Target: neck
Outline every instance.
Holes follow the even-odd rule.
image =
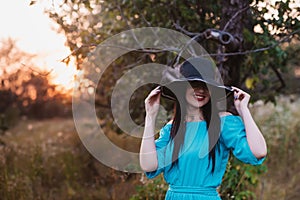
[[[204,119],[202,111],[198,108],[194,108],[194,107],[187,106],[186,121],[197,121],[202,120]]]

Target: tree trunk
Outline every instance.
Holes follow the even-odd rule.
[[[243,31],[246,24],[249,24],[250,15],[249,8],[249,0],[222,0],[222,17],[220,26],[220,30],[223,30],[229,33],[236,38],[239,42],[237,48],[233,50],[229,48],[220,45],[218,52],[221,54],[225,52],[236,51],[244,51],[243,40]],[[218,67],[222,76],[225,85],[241,87],[240,78],[240,69],[241,68],[244,57],[245,56],[239,55],[225,57],[221,55],[217,57]],[[228,99],[227,106],[227,110],[233,113],[237,114],[236,110],[233,103],[233,99],[232,97]]]
[[[249,18],[250,20],[249,14],[251,14],[249,11],[249,0],[222,0],[222,17],[220,27],[220,29],[230,33],[231,34],[240,41],[238,48],[232,51],[240,51],[244,51],[243,42],[243,31],[246,24],[249,24]],[[219,56],[217,59],[219,69],[223,77],[222,76],[225,85],[229,85],[240,86],[240,68],[244,58],[241,54],[236,56],[228,56],[230,57]],[[220,47],[219,50],[220,53],[229,52],[232,50],[226,47]]]

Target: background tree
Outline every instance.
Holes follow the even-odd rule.
[[[60,26],[60,31],[64,32],[67,38],[67,44],[73,52],[71,56],[75,56],[78,68],[81,68],[83,63],[93,48],[109,37],[128,29],[143,27],[160,27],[178,30],[198,41],[210,54],[215,60],[222,74],[225,84],[238,86],[246,90],[250,90],[254,101],[260,99],[267,101],[275,101],[275,96],[280,93],[284,93],[285,82],[282,75],[287,70],[286,65],[290,44],[299,41],[300,26],[299,19],[299,6],[295,0],[277,1],[265,1],[255,0],[251,1],[241,0],[226,1],[182,0],[169,1],[165,0],[151,0],[147,1],[133,0],[117,0],[113,1],[91,0],[65,0],[61,5],[49,7],[48,11],[49,15]],[[105,73],[102,80],[103,84],[97,84],[97,103],[99,107],[99,113],[110,116],[110,95],[115,82],[130,68],[143,63],[154,62],[171,65],[177,55],[162,53],[155,53],[145,49],[145,53],[131,52],[127,55],[123,56],[111,65]],[[140,105],[142,108],[145,91],[139,91],[132,96],[135,106]],[[137,121],[142,123],[141,115],[134,113],[139,111],[132,110],[132,116],[137,116]],[[70,56],[62,60],[68,64]]]
[[[59,116],[66,116],[70,114],[70,109],[67,105],[68,99],[65,95],[60,94],[56,89],[56,86],[49,82],[50,76],[50,72],[44,72],[39,70],[35,70],[37,67],[33,64],[32,60],[35,56],[22,51],[16,46],[16,42],[12,39],[2,40],[0,51],[0,96],[1,101],[0,104],[0,111],[3,122],[9,127],[16,123],[21,115],[40,119],[43,118]]]
[[[65,0],[63,4],[48,9],[49,16],[60,25],[60,30],[66,34],[67,44],[73,52],[71,56],[76,56],[77,67],[81,69],[83,61],[96,45],[113,35],[132,28],[156,26],[178,30],[194,38],[208,51],[215,60],[223,76],[224,83],[241,87],[247,90],[253,90],[253,100],[262,99],[266,101],[273,101],[277,93],[284,92],[285,83],[282,75],[286,70],[287,53],[286,52],[288,44],[299,39],[300,26],[299,19],[299,7],[295,0],[279,1],[251,1],[243,0],[206,2],[208,1],[194,0],[166,1],[162,0],[140,1],[136,0],[132,1],[125,0],[121,1],[79,0]],[[117,62],[113,63],[110,69],[105,72],[103,83],[115,82],[122,74],[132,66],[153,61],[148,53],[136,55],[124,57]],[[99,105],[104,108],[109,107],[109,97],[111,88],[114,84],[109,83],[107,87],[103,84],[98,85]],[[156,55],[155,62],[170,64],[174,59],[174,55]],[[111,77],[114,72],[114,79],[105,81],[105,77]],[[68,64],[70,56],[62,60]]]

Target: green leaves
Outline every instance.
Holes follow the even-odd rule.
[[[233,199],[237,200],[248,199],[255,196],[255,194],[249,189],[252,187],[257,185],[259,180],[258,178],[262,173],[266,172],[266,168],[267,169],[265,165],[254,166],[246,164],[244,164],[232,156],[231,156],[229,164],[227,166],[226,172],[223,178],[223,181],[220,188],[219,192],[224,200],[228,200]]]
[[[152,180],[145,180],[147,181],[143,184],[145,185],[137,186],[136,189],[137,193],[130,198],[130,200],[140,200],[144,199],[151,200],[161,200],[165,199],[165,195],[167,191],[168,187],[163,178],[163,175],[159,175],[159,176]]]

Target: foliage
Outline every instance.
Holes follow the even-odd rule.
[[[224,21],[226,13],[222,13],[227,7],[222,6],[225,1],[177,0],[172,1],[160,0],[142,1],[136,0],[132,1],[124,0],[111,1],[93,0],[65,0],[62,4],[55,7],[51,6],[48,9],[49,16],[58,24],[67,37],[67,44],[73,52],[72,56],[76,57],[78,68],[82,68],[83,63],[87,61],[89,53],[99,44],[109,37],[128,29],[134,28],[155,26],[174,29],[175,22],[189,32],[202,33],[209,28],[222,29],[227,22],[231,26],[237,24],[243,27],[240,39],[242,42],[237,52],[223,51],[224,46],[219,45],[210,40],[200,40],[201,45],[210,53],[222,58],[220,62],[231,60],[231,67],[236,69],[225,75],[234,77],[234,83],[243,88],[254,93],[253,100],[262,99],[266,101],[275,101],[275,96],[284,89],[285,83],[281,74],[287,70],[286,65],[288,57],[285,46],[289,45],[292,41],[299,41],[300,24],[299,15],[299,8],[295,0],[277,1],[265,1],[261,0],[245,1],[230,1],[232,7],[247,3],[246,7],[229,16],[230,20]],[[108,117],[107,121],[111,120],[110,105],[110,97],[115,83],[126,71],[137,65],[152,62],[158,62],[170,65],[170,60],[174,60],[175,55],[153,55],[160,59],[150,59],[154,57],[148,53],[140,54],[132,52],[123,56],[114,62],[107,71],[103,72],[103,84],[94,83],[97,87],[97,100],[101,117]],[[260,173],[262,171],[252,171],[241,165],[241,170],[237,172],[235,166],[230,168],[231,174],[238,173],[243,174],[252,184],[256,173]],[[143,102],[145,90],[133,96],[132,101],[137,102]],[[133,109],[131,114],[136,117],[136,121],[141,122],[144,115],[139,115],[140,109]],[[238,180],[231,176],[224,180],[232,181],[229,185],[233,187],[232,180],[238,185]],[[250,195],[250,193],[238,194],[231,191],[229,196]],[[68,64],[69,56],[64,61]],[[243,16],[242,21],[238,16]],[[254,176],[249,175],[249,170]],[[142,108],[141,103],[137,107]]]
[[[254,102],[258,99],[262,99],[266,101],[275,101],[275,97],[279,92],[284,92],[283,88],[285,88],[285,81],[282,74],[287,71],[287,60],[288,62],[287,46],[295,41],[299,41],[300,24],[299,21],[299,7],[296,2],[292,0],[282,1],[260,1],[256,0],[252,4],[251,10],[253,19],[253,29],[250,33],[249,30],[244,30],[244,39],[246,44],[248,43],[253,44],[251,50],[261,48],[263,50],[257,53],[248,54],[245,59],[245,61],[242,66],[242,81],[248,89],[254,90]],[[253,84],[246,85],[247,80],[251,80]]]
[[[18,116],[24,115],[30,117],[42,118],[60,116],[66,116],[71,114],[67,106],[67,97],[56,90],[56,86],[50,83],[48,79],[49,73],[39,72],[34,70],[34,64],[31,63],[34,56],[26,53],[17,48],[15,41],[8,39],[7,40],[3,40],[0,51],[1,56],[0,59],[0,75],[1,73],[0,82],[1,85],[0,90],[0,96],[1,100],[0,105],[1,119],[4,119],[6,124],[11,127],[14,123],[14,121],[18,121]],[[4,122],[0,122],[0,126],[3,125]]]
[[[106,199],[110,200],[121,199],[146,199],[147,195],[154,199],[163,198],[163,192],[167,189],[162,177],[159,177],[155,180],[148,180],[142,175],[132,175],[116,172],[97,163],[84,149],[77,137],[72,119],[50,119],[42,121],[22,120],[4,136],[0,136],[0,198],[5,200],[24,199]],[[230,184],[241,182],[238,188],[244,185],[246,194],[255,192],[256,199],[284,199],[295,200],[300,198],[299,188],[300,144],[300,117],[299,113],[300,99],[296,96],[277,99],[277,105],[269,103],[265,105],[258,104],[251,108],[255,119],[258,123],[267,140],[269,152],[265,163],[269,170],[263,174],[265,167],[258,167],[243,166],[237,167],[240,163],[236,162],[228,166],[228,173],[233,170],[231,178],[226,180],[230,176],[225,175],[223,184],[220,190],[225,197],[228,191],[225,182],[230,180]],[[123,137],[117,135],[121,141],[124,141]],[[241,191],[234,195],[245,194]]]
[[[0,192],[1,200],[17,200],[38,199],[42,200],[53,199],[85,199],[89,200],[98,199],[107,199],[114,200],[127,198],[128,194],[131,194],[137,181],[135,175],[131,175],[115,171],[101,164],[90,155],[85,149],[78,137],[75,130],[73,119],[56,118],[42,121],[32,120],[20,120],[18,124],[7,132],[4,136],[0,135]]]
[[[254,166],[244,164],[235,158],[231,156],[231,157],[227,166],[226,172],[223,178],[223,180],[219,191],[220,195],[224,200],[229,199],[237,199],[235,200],[250,199],[256,196],[255,195],[254,193],[251,189],[256,186],[257,186],[259,179],[259,175],[260,177],[262,173],[266,172],[266,165]]]
[[[239,200],[255,198],[255,194],[253,190],[258,184],[259,178],[262,174],[266,172],[266,165],[256,166],[248,165],[241,162],[232,156],[231,156],[221,185],[218,191],[222,199],[226,200],[233,199]],[[137,193],[131,198],[132,200],[149,199],[149,200],[164,199],[164,196],[168,188],[168,186],[165,182],[162,175],[161,175],[151,180],[144,181],[143,186],[137,186]]]
[[[111,2],[96,0],[66,0],[64,3],[56,7],[49,7],[48,12],[50,17],[59,24],[61,29],[67,36],[67,43],[77,60],[79,69],[84,59],[92,49],[90,48],[99,44],[107,38],[127,29],[154,26],[175,29],[174,24],[181,25],[189,32],[200,33],[208,29],[221,29],[224,23],[222,12],[222,2],[209,2],[184,0],[180,1],[169,1],[161,0],[141,1],[137,0],[133,1],[119,0]],[[273,101],[274,90],[279,90],[284,86],[281,78],[281,74],[286,68],[285,64],[287,59],[285,48],[280,43],[290,43],[293,39],[298,40],[300,28],[299,15],[299,9],[295,0],[279,1],[265,1],[255,0],[248,2],[249,9],[245,9],[248,17],[247,21],[237,21],[238,17],[231,19],[235,23],[246,23],[242,34],[243,46],[240,50],[243,51],[255,52],[260,49],[257,53],[247,53],[240,66],[241,72],[240,76],[242,85],[246,88],[258,91],[260,92],[256,99],[264,99]],[[213,42],[209,40],[202,40],[201,45],[209,52],[213,54],[217,52],[217,45]],[[135,61],[126,57],[122,62],[125,66]],[[117,67],[119,71],[123,71],[120,64]],[[243,15],[241,9],[239,15]],[[245,84],[248,79],[248,85]]]
[[[300,157],[300,116],[299,110],[300,102],[299,95],[294,95],[287,97],[277,97],[276,101],[276,105],[272,103],[262,104],[261,103],[254,105],[250,110],[254,114],[254,118],[257,122],[266,139],[268,147],[268,153],[267,158],[263,165],[259,166],[254,166],[243,164],[232,156],[226,170],[221,187],[218,189],[223,199],[287,199],[294,200],[299,199],[300,195],[299,190],[299,185],[300,177],[298,172],[300,164],[299,155]],[[144,186],[137,187],[137,193],[133,199],[146,199],[149,191],[153,191],[152,196],[158,195],[167,189],[156,191],[158,185],[166,184],[161,176],[155,179],[157,185],[152,184],[151,180],[144,181]]]
[[[60,31],[64,33],[67,39],[66,43],[73,53],[62,61],[68,63],[72,55],[76,58],[78,68],[82,68],[89,59],[90,53],[100,44],[108,38],[125,30],[143,27],[160,27],[178,30],[174,24],[181,26],[187,31],[193,33],[202,33],[209,29],[221,29],[227,27],[229,33],[237,26],[242,24],[243,29],[240,38],[242,42],[237,52],[220,51],[223,47],[211,40],[203,39],[199,41],[202,46],[217,59],[222,58],[226,64],[229,71],[224,73],[224,79],[228,79],[227,83],[241,87],[253,94],[253,101],[260,99],[267,101],[275,101],[275,97],[285,86],[285,79],[281,76],[286,70],[287,53],[283,44],[287,45],[292,41],[298,41],[300,28],[299,15],[299,8],[294,0],[267,2],[261,0],[245,1],[240,0],[236,3],[226,4],[222,1],[184,0],[167,1],[163,0],[142,1],[138,0],[131,1],[125,0],[110,1],[94,0],[66,0],[61,3],[53,2],[45,9],[49,16],[59,25]],[[108,121],[113,125],[110,104],[111,95],[115,85],[120,77],[135,66],[147,63],[159,63],[171,65],[175,58],[176,54],[165,53],[131,52],[120,57],[104,71],[95,68],[91,65],[89,70],[92,74],[97,73],[102,73],[101,82],[85,84],[96,88],[96,106],[99,117]],[[137,102],[137,107],[143,107],[143,100],[145,91],[150,91],[153,86],[147,86],[144,91],[139,91],[132,95],[131,102]],[[134,109],[130,111],[135,121],[142,125],[143,117],[140,113],[140,109]],[[224,13],[225,6],[232,6],[232,8],[239,6],[241,2],[246,5],[235,13]],[[110,127],[117,131],[118,127]],[[218,62],[219,68],[223,65]],[[235,16],[226,16],[230,14]]]
[[[160,175],[154,179],[144,181],[143,185],[137,186],[136,191],[138,192],[129,199],[132,200],[141,200],[145,199],[150,200],[161,200],[165,199],[165,195],[168,188],[168,186],[165,182],[162,175]],[[146,175],[142,175],[144,179]]]
[[[299,184],[300,178],[299,174],[293,170],[299,170],[300,162],[299,158],[300,146],[300,120],[299,105],[300,107],[299,95],[292,95],[290,96],[281,96],[276,99],[277,104],[276,105],[268,103],[269,104],[258,106],[252,111],[256,113],[256,120],[258,121],[268,143],[268,158],[266,163],[268,166],[268,171],[265,175],[261,177],[261,182],[259,187],[259,191],[262,199],[288,199],[293,200],[299,199],[300,195],[299,190]]]

